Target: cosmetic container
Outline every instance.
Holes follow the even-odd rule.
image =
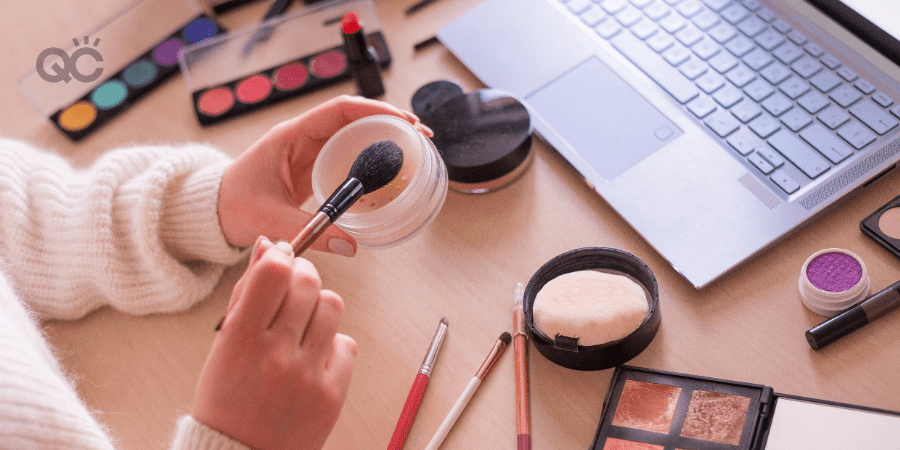
[[[870,292],[870,279],[865,264],[859,256],[847,250],[836,248],[822,249],[810,256],[802,266],[799,281],[799,290],[802,303],[814,313],[828,317],[832,317],[862,301]]]
[[[658,302],[658,286],[654,275],[647,265],[634,255],[621,250],[610,248],[588,247],[574,250],[558,255],[539,268],[531,278],[525,289],[523,304],[526,324],[526,331],[539,352],[549,360],[564,367],[579,370],[602,370],[622,364],[635,357],[649,345],[658,330],[661,320],[661,314]],[[630,278],[644,288],[649,306],[647,315],[637,329],[622,339],[597,345],[584,346],[579,344],[577,337],[561,336],[548,336],[535,325],[533,307],[537,294],[546,283],[563,274],[582,270],[595,270],[622,275]]]
[[[353,122],[340,130],[327,141],[314,163],[312,175],[313,194],[320,205],[345,179],[352,164],[363,149],[377,141],[388,140],[394,141],[403,151],[404,161],[400,172],[394,180],[385,187],[365,195],[334,223],[355,239],[361,248],[381,248],[397,245],[413,237],[428,225],[437,215],[446,197],[448,186],[447,170],[433,143],[408,122],[395,116],[377,115],[363,118]]]

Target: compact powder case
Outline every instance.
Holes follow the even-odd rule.
[[[893,450],[900,448],[900,413],[774,393],[772,387],[627,366],[621,366],[615,369],[604,403],[602,415],[591,450],[842,450],[850,449]]]
[[[865,219],[860,224],[860,228],[865,234],[884,247],[900,259],[900,196],[893,199],[881,208]]]
[[[570,251],[554,257],[535,272],[525,288],[523,306],[526,324],[526,331],[538,351],[549,360],[564,367],[579,370],[598,370],[607,369],[626,362],[636,356],[648,346],[656,334],[661,321],[661,314],[658,302],[658,286],[654,275],[645,263],[633,255],[624,251],[611,248],[587,247]],[[552,337],[545,334],[535,324],[533,307],[537,294],[546,283],[563,274],[582,270],[595,270],[622,275],[630,278],[645,289],[649,308],[648,314],[638,328],[630,334],[619,340],[597,345],[585,346],[579,345],[577,338],[557,335]]]
[[[433,141],[447,166],[451,189],[465,193],[487,193],[507,186],[524,173],[532,159],[532,126],[527,108],[515,98],[501,91],[490,89],[484,89],[470,93],[463,93],[459,86],[449,81],[440,80],[429,83],[417,90],[412,99],[413,112],[421,118],[422,122],[434,131]]]

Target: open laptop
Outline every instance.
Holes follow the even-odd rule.
[[[537,132],[680,273],[696,287],[703,287],[813,218],[838,200],[894,167],[900,157],[900,47],[900,3],[894,0],[600,0],[488,0],[438,31],[438,38],[488,86],[512,93],[528,105]]]

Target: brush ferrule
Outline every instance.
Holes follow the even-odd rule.
[[[332,223],[355,203],[365,192],[362,184],[358,179],[350,177],[338,187],[328,199],[324,202],[319,211],[325,213],[329,218]]]
[[[295,256],[300,256],[324,231],[331,223],[328,215],[320,211],[316,213],[303,229],[301,229],[291,243]]]

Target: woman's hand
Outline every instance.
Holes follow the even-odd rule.
[[[222,179],[218,203],[220,222],[226,238],[234,247],[250,246],[258,236],[263,235],[275,240],[290,241],[308,220],[310,214],[298,208],[312,194],[311,175],[313,163],[325,142],[338,130],[357,119],[372,115],[385,114],[397,116],[408,121],[429,137],[432,133],[415,115],[401,110],[385,102],[343,95],[327,102],[295,118],[277,125],[237,159],[226,171]],[[327,251],[348,256],[355,254],[357,244],[349,235],[332,226],[310,247],[315,250]]]
[[[321,281],[315,268],[308,260],[291,256],[276,248],[268,239],[260,237],[255,245],[247,271],[234,288],[227,315],[202,372],[192,415],[198,421],[252,448],[261,450],[280,449],[303,450],[320,449],[337,420],[347,392],[357,348],[351,337],[336,333],[343,309],[343,301],[335,292],[321,289]]]

